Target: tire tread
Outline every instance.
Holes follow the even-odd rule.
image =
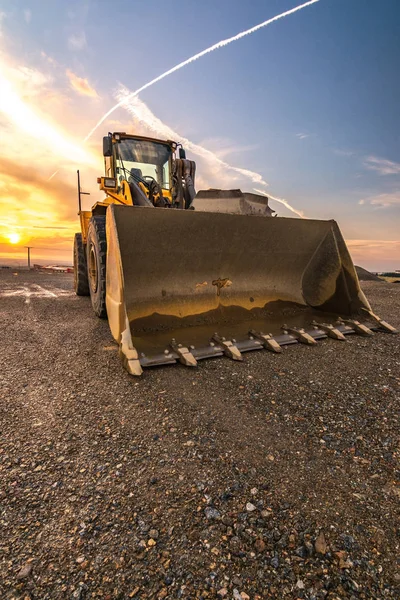
[[[89,286],[87,268],[86,256],[81,233],[76,233],[74,237],[74,287],[76,295],[81,296],[90,296]]]

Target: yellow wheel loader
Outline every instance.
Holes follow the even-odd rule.
[[[268,205],[268,197],[236,190],[215,190],[195,191],[195,162],[186,159],[184,149],[177,143],[121,133],[110,133],[102,139],[106,174],[97,180],[106,196],[88,211],[79,209],[81,232],[74,236],[74,270],[75,290],[78,295],[90,295],[93,309],[98,317],[107,318],[125,368],[133,375],[141,375],[143,367],[179,363],[195,367],[199,359],[224,356],[241,361],[245,352],[253,350],[280,352],[283,345],[301,343],[314,346],[317,340],[329,337],[343,342],[348,334],[372,335],[374,328],[396,333],[395,329],[375,315],[362,291],[345,242],[335,222],[276,217]]]

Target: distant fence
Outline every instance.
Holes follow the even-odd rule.
[[[33,267],[24,266],[16,265],[0,265],[0,270],[23,271],[38,271],[52,273],[73,273],[73,267],[69,266],[49,266],[33,265]]]

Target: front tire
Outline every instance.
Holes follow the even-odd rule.
[[[90,221],[88,229],[87,240],[87,267],[90,296],[93,309],[96,315],[100,318],[106,318],[107,314],[106,309],[106,261],[107,247],[105,227],[106,216],[93,216]]]
[[[77,296],[89,296],[89,288],[87,268],[85,249],[82,240],[82,233],[76,233],[74,239],[74,249],[73,253],[74,263],[74,289]]]

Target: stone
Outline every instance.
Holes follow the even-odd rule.
[[[229,544],[230,550],[233,554],[237,554],[240,552],[241,548],[241,543],[239,537],[235,536],[233,536],[230,540]]]
[[[246,505],[246,509],[248,512],[252,512],[256,510],[256,506],[250,502],[247,502]]]
[[[314,554],[314,547],[312,543],[308,541],[306,541],[305,544],[305,546],[307,550],[309,556],[313,556]]]
[[[30,562],[28,562],[24,565],[23,565],[17,575],[17,579],[24,579],[28,577],[31,573],[33,568],[33,564]]]
[[[319,553],[325,555],[328,549],[328,548],[323,531],[321,530],[317,537],[315,541],[315,551]]]
[[[221,513],[215,508],[209,506],[207,507],[206,507],[204,511],[205,515],[208,520],[216,520],[220,518],[221,517]]]
[[[308,553],[307,554],[307,550],[305,546],[300,546],[295,550],[295,554],[301,558],[306,558]]]
[[[276,556],[271,559],[270,563],[273,568],[276,569],[279,567],[279,558]]]
[[[259,553],[264,551],[266,547],[265,543],[262,539],[258,538],[255,542],[254,547],[255,545],[255,548]]]
[[[159,535],[159,534],[158,530],[154,529],[150,529],[149,533],[150,537],[154,539],[158,539]]]

